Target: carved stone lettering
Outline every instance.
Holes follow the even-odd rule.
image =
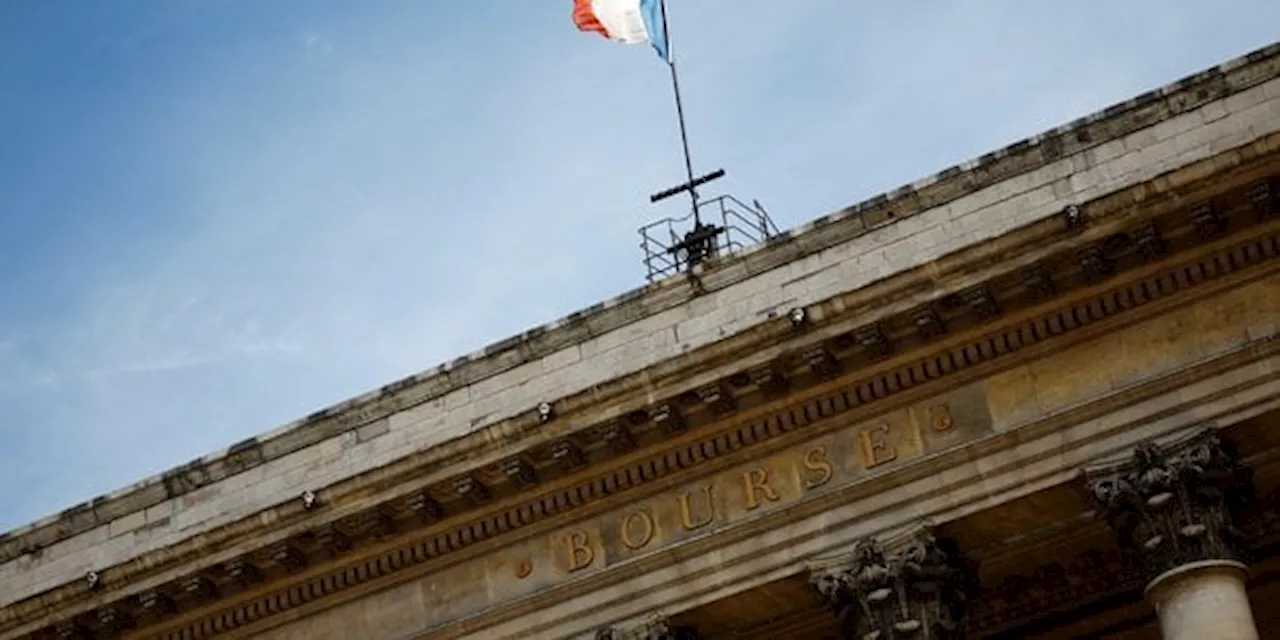
[[[629,514],[622,519],[620,527],[620,539],[627,548],[633,550],[641,549],[651,541],[655,532],[655,523],[652,516],[646,510],[640,510]]]
[[[568,572],[572,573],[590,566],[594,560],[595,553],[589,542],[589,538],[586,532],[578,530],[569,533],[564,540],[567,552],[567,560],[566,567]]]
[[[715,508],[711,485],[705,485],[698,493],[702,493],[705,506],[697,511],[706,515],[700,518],[695,518],[695,510],[691,505],[693,492],[686,492],[679,497],[679,506],[682,525],[687,530],[694,530],[706,526],[714,520],[715,514]]]
[[[747,470],[743,475],[746,494],[746,509],[753,510],[760,506],[759,496],[763,496],[770,501],[776,501],[780,498],[768,483],[768,470],[764,468]]]
[[[890,429],[887,424],[880,424],[861,430],[858,435],[863,467],[869,469],[897,459],[897,452],[888,439]]]
[[[725,469],[715,475],[602,515],[589,525],[583,523],[550,535],[551,563],[575,573],[607,569],[612,562],[627,560],[640,553],[651,553],[682,542],[715,526],[731,525],[754,514],[775,509],[804,498],[804,494],[816,488],[864,481],[863,468],[907,463],[929,452],[933,447],[954,445],[959,439],[978,437],[989,431],[990,423],[981,386],[973,385],[881,416],[877,421],[848,426],[842,433],[780,451],[765,460]],[[922,433],[947,433],[946,437],[922,438]],[[510,559],[512,563],[529,553],[525,550]],[[642,413],[637,422],[647,421],[650,416]]]
[[[805,488],[818,488],[831,480],[834,474],[832,466],[828,458],[826,447],[820,445],[806,451],[803,457],[803,465],[808,473],[804,483]]]
[[[930,428],[937,432],[942,432],[951,430],[955,425],[955,421],[948,404],[943,403],[935,405],[929,406],[927,412],[930,419]]]

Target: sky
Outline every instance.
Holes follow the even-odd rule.
[[[110,0],[0,0],[0,531],[16,527],[644,284],[637,227],[682,211],[679,200],[651,206],[647,194],[681,181],[683,169],[668,70],[648,47],[616,44],[572,27],[571,0]],[[1280,4],[1273,0],[871,1],[668,0],[695,170],[727,169],[714,191],[762,201],[782,229],[795,226],[1266,45],[1277,38]]]

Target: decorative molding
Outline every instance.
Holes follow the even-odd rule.
[[[270,546],[267,550],[267,554],[271,561],[277,566],[282,568],[287,572],[297,571],[308,565],[306,556],[289,541],[283,541]]]
[[[337,569],[334,575],[283,588],[212,614],[218,628],[232,629],[420,563],[434,561],[482,542],[625,490],[629,490],[748,446],[776,438],[793,430],[887,399],[904,391],[1004,357],[1094,323],[1130,311],[1220,277],[1276,258],[1280,253],[1280,233],[1270,230],[1158,271],[1149,269],[1144,277],[1048,310],[1036,317],[1018,321],[964,343],[943,345],[938,352],[909,361],[905,360],[797,404],[682,444],[677,448],[562,487],[434,533],[430,537],[406,543],[361,561],[360,568]],[[630,427],[621,420],[583,430],[608,450],[623,453],[633,450],[638,442]],[[452,499],[449,510],[425,491],[407,497],[408,511],[433,522],[453,512],[460,501]],[[461,496],[478,495],[489,498],[487,488],[473,475],[458,476],[454,489]],[[968,301],[990,299],[996,313],[1004,313],[991,288],[971,288]],[[194,623],[172,637],[205,638],[204,625]],[[1061,293],[1084,286],[1082,281],[1064,278]],[[1117,263],[1125,270],[1143,264],[1133,247],[1133,261]],[[652,428],[642,433],[651,440],[662,429]],[[727,385],[716,384],[719,394],[732,395]],[[774,362],[768,369],[786,370],[787,365]],[[903,313],[902,326],[911,326],[913,319]],[[554,445],[547,445],[547,459],[553,459]],[[579,447],[586,458],[588,449]]]
[[[118,634],[133,628],[135,624],[133,617],[128,613],[116,607],[106,607],[98,611],[99,621],[103,628],[108,632],[114,634]]]
[[[1194,206],[1190,215],[1197,232],[1203,240],[1208,240],[1225,232],[1227,228],[1227,222],[1214,201],[1210,201]]]
[[[850,560],[813,570],[810,579],[823,602],[838,617],[840,638],[851,640],[902,640],[909,639],[958,640],[964,637],[963,620],[967,601],[976,587],[976,566],[966,561],[950,542],[936,540],[931,530],[924,529],[896,547],[885,548],[874,538],[857,544]]]
[[[602,439],[607,443],[612,451],[617,454],[623,454],[635,448],[635,442],[630,428],[626,425],[619,423],[615,423],[603,426],[603,435]]]
[[[427,522],[432,522],[440,520],[444,515],[444,510],[441,504],[432,495],[424,491],[411,495],[406,502],[408,509],[411,513],[416,514],[420,520]]]
[[[482,505],[490,500],[491,494],[488,488],[480,481],[473,476],[469,475],[465,475],[455,479],[454,484],[454,489],[457,495],[465,499],[474,505]]]
[[[91,633],[78,623],[73,621],[64,621],[55,625],[54,630],[54,636],[60,640],[92,640],[93,636]]]
[[[581,447],[574,440],[564,439],[553,444],[552,449],[552,457],[567,471],[572,471],[586,464],[586,457]]]
[[[1156,224],[1152,222],[1141,227],[1136,234],[1136,241],[1143,259],[1147,261],[1156,261],[1168,254],[1168,247]]]
[[[638,310],[662,311],[686,302],[696,293],[662,285],[628,292],[520,335],[493,344],[430,370],[391,383],[376,392],[320,410],[263,440],[252,438],[231,447],[225,454],[170,470],[133,493],[75,506],[58,516],[0,536],[0,560],[6,561],[130,514],[136,505],[151,506],[351,430],[437,398],[449,392],[548,355],[579,336],[612,330],[634,321]],[[1275,78],[1280,45],[1272,45],[1026,140],[1011,145],[789,231],[769,247],[734,259],[734,267],[701,274],[720,289],[777,264],[815,254],[876,229],[880,220],[899,221],[1009,179],[1130,134]],[[1070,205],[1082,216],[1097,214],[1090,202]],[[520,428],[537,423],[539,416],[521,415]]]
[[[595,635],[595,640],[701,640],[702,636],[693,628],[686,626],[672,625],[668,618],[661,616],[656,616],[648,620],[631,626],[611,627],[597,631]]]
[[[165,594],[155,589],[150,589],[139,594],[138,599],[142,614],[155,618],[161,618],[176,612],[176,605],[172,598]]]
[[[1102,248],[1096,245],[1083,248],[1077,253],[1081,268],[1087,282],[1097,282],[1109,276],[1113,271],[1113,266],[1110,259],[1105,255]]]
[[[245,557],[240,557],[228,562],[225,567],[227,575],[237,584],[243,587],[248,586],[262,580],[263,576],[259,568]]]
[[[194,575],[185,578],[180,581],[181,585],[181,590],[186,597],[196,602],[202,603],[212,601],[218,597],[218,591],[216,585],[208,577],[201,575]]]
[[[960,296],[963,301],[980,321],[990,320],[1001,314],[1002,310],[1000,305],[991,291],[987,286],[983,285],[972,288],[961,293]]]
[[[947,334],[947,328],[939,313],[930,304],[910,312],[917,331],[923,339],[928,340]]]
[[[1066,558],[1057,559],[1013,575],[1001,576],[982,588],[964,625],[971,635],[979,636],[1000,630],[1007,630],[1052,614],[1069,610],[1125,592],[1139,592],[1146,583],[1146,573],[1137,557],[1119,550],[1091,549]],[[1250,508],[1240,526],[1246,549],[1251,553],[1280,543],[1280,493],[1274,493]]]
[[[539,478],[536,470],[530,462],[523,457],[516,457],[507,460],[502,463],[502,469],[506,477],[522,488],[527,488],[539,484]]]
[[[697,394],[703,404],[710,408],[715,415],[724,415],[733,411],[736,407],[732,394],[719,383],[706,385],[697,389]]]
[[[653,408],[649,413],[649,417],[664,433],[671,434],[685,429],[686,423],[683,417],[670,403],[663,403]]]
[[[802,357],[815,376],[821,379],[827,379],[833,377],[838,374],[840,369],[838,361],[832,353],[825,346],[819,346],[806,350]]]
[[[1254,184],[1248,191],[1249,198],[1259,218],[1280,215],[1280,198],[1277,193],[1280,188],[1280,180],[1268,179]]]
[[[887,337],[882,327],[878,324],[873,324],[856,330],[854,336],[857,343],[874,359],[880,359],[888,357],[893,351],[893,345]]]
[[[1051,275],[1046,267],[1040,264],[1024,268],[1021,273],[1022,278],[1027,287],[1034,293],[1036,299],[1047,299],[1056,294],[1056,288]]]
[[[1179,442],[1163,445],[1147,441],[1133,451],[1133,460],[1089,469],[1085,472],[1090,493],[1101,514],[1116,533],[1121,548],[1139,557],[1148,582],[1167,571],[1192,562],[1207,560],[1241,560],[1242,538],[1236,523],[1240,510],[1252,497],[1252,471],[1239,464],[1233,447],[1222,442],[1215,430],[1205,430]]]

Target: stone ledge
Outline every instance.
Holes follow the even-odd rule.
[[[902,470],[911,480],[887,494],[868,489],[870,482],[819,498],[783,518],[765,518],[731,532],[692,541],[643,567],[641,562],[563,585],[564,594],[541,593],[524,601],[487,611],[467,621],[415,632],[423,639],[517,637],[539,634],[566,638],[655,610],[674,614],[803,570],[807,558],[848,552],[855,540],[894,531],[925,519],[940,527],[948,521],[1077,478],[1079,465],[1151,437],[1180,431],[1231,412],[1247,388],[1230,397],[1216,399],[1211,413],[1196,407],[1194,401],[1177,403],[1179,409],[1159,408],[1151,412],[1154,419],[1139,422],[1119,421],[1102,437],[1092,422],[1109,418],[1101,415],[1065,430],[1076,432],[1074,439],[1060,432],[1040,433],[1034,440],[1045,452],[1031,469],[997,462],[1018,455],[1018,449],[993,446],[996,441],[1016,439],[1015,434],[1002,434],[917,462],[916,467],[947,470],[945,481],[938,473]],[[1247,378],[1275,389],[1278,382],[1257,377],[1258,362],[1219,375],[1238,382]],[[566,611],[570,605],[583,612],[583,597],[596,603],[586,617]],[[1278,357],[1273,355],[1265,361],[1272,368]]]
[[[1096,402],[1089,402],[1089,407],[1085,407],[1092,411],[1093,410],[1102,410],[1106,407],[1098,407]],[[1025,434],[1025,430],[1018,429],[1021,431]],[[1063,417],[1068,417],[1069,420],[1071,416],[1060,416]],[[1230,285],[1227,286],[1230,288]]]
[[[640,288],[417,375],[413,375],[200,459],[0,536],[0,561],[11,559],[190,492],[195,488],[241,472],[510,369],[685,302],[697,295],[679,277]],[[1101,144],[1256,85],[1280,74],[1280,45],[1274,45],[1045,133],[794,229],[778,239],[739,256],[709,264],[698,275],[715,290],[885,226],[923,210],[933,208],[1061,158]]]
[[[1099,214],[1096,227],[1091,227],[1082,238],[1103,230],[1106,225],[1102,221],[1110,219],[1110,214],[1104,214],[1105,211],[1110,211],[1114,209],[1127,210],[1131,203],[1127,196],[1123,198],[1116,194],[1104,199],[1109,203],[1094,203],[1089,205],[1092,210]],[[867,299],[867,294],[872,294],[871,299],[875,299],[880,296],[874,292],[882,287],[879,286],[866,289],[862,289],[846,294],[845,298],[852,296],[862,299]],[[1152,198],[1151,187],[1140,185],[1130,190],[1135,194],[1146,194],[1140,200],[1146,204],[1152,204]],[[973,247],[970,249],[984,254],[992,252],[992,245],[984,245],[980,247]],[[183,498],[184,502],[190,498],[202,494],[210,493],[206,489],[218,489],[222,487],[216,486],[200,490],[193,493],[188,497]],[[1196,170],[1195,167],[1189,167],[1187,171],[1180,173],[1188,173],[1188,175],[1200,175],[1202,178],[1204,172]],[[1267,141],[1260,141],[1252,145],[1260,149],[1264,147],[1269,150],[1275,145],[1263,144]],[[83,574],[74,574],[74,571],[70,572],[63,571],[60,575],[71,576],[68,580],[73,578],[77,579]],[[1221,158],[1212,160],[1211,164],[1218,165],[1224,165]],[[67,563],[59,561],[58,566],[64,569]],[[1050,226],[1050,221],[1044,221],[1044,224],[1037,227]],[[1161,180],[1168,183],[1172,178],[1167,176]],[[330,441],[321,446],[327,446],[331,443],[336,442],[336,439]],[[1237,161],[1231,161],[1226,164],[1234,166]],[[237,478],[243,478],[249,474],[240,474]],[[0,567],[6,569],[13,568],[11,567]],[[1162,187],[1156,190],[1162,190],[1166,187]],[[85,566],[81,571],[90,567]],[[271,514],[276,514],[276,511],[272,511]],[[1025,228],[1022,232],[1029,231]],[[278,495],[278,493],[274,493],[271,495]],[[1172,182],[1177,183],[1177,179]],[[857,304],[853,306],[861,306]],[[77,537],[77,541],[81,539]],[[102,568],[95,566],[94,568]]]

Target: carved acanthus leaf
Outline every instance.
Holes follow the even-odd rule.
[[[1252,497],[1252,477],[1250,471],[1240,465],[1233,449],[1222,442],[1215,431],[1205,431],[1180,443],[1164,446],[1149,442],[1138,446],[1129,462],[1086,470],[1086,477],[1091,495],[1100,512],[1117,534],[1121,547],[1139,556],[1148,580],[1186,563],[1204,560],[1240,560],[1241,534],[1235,524],[1239,508]]]
[[[630,626],[620,627],[611,627],[599,630],[595,635],[596,640],[700,640],[701,636],[696,630],[688,626],[672,624],[668,618],[661,616],[656,616],[648,620]]]
[[[972,571],[950,545],[940,542],[928,531],[913,537],[897,548],[887,552],[874,538],[856,546],[853,560],[845,565],[816,570],[811,575],[811,581],[823,601],[838,616],[841,638],[865,640],[928,639],[948,639],[964,637],[961,625],[968,594],[974,585]]]

